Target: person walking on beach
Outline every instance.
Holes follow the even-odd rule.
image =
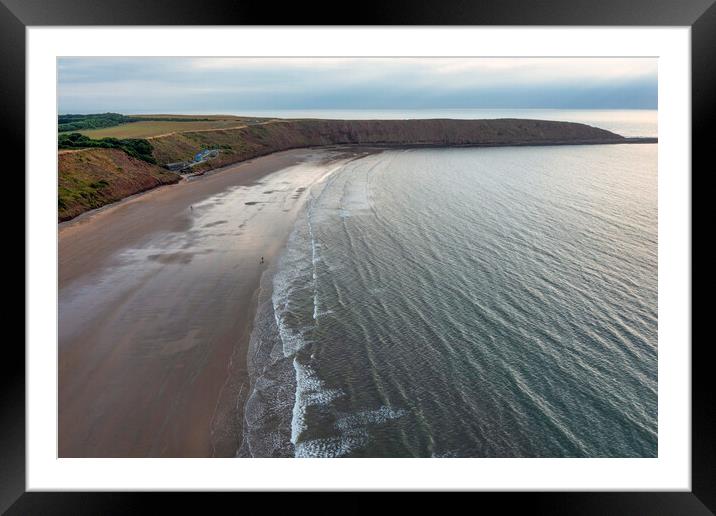
[[[259,263],[263,264],[264,262],[264,258],[265,257],[261,256],[261,262]]]

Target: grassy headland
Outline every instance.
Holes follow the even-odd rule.
[[[199,123],[210,124],[229,123],[231,127],[193,129],[191,117],[172,116],[175,130],[145,138],[105,138],[97,140],[81,134],[60,134],[60,145],[65,148],[86,149],[76,154],[66,152],[60,155],[60,195],[58,201],[61,220],[69,219],[85,211],[162,184],[177,182],[181,177],[159,167],[170,163],[191,161],[198,152],[207,149],[218,149],[218,156],[195,166],[192,171],[201,172],[280,151],[296,148],[332,145],[408,146],[489,146],[602,144],[652,142],[656,139],[629,139],[605,130],[578,123],[515,119],[475,120],[434,119],[426,120],[321,120],[315,119],[275,120],[214,116]],[[139,127],[135,124],[155,124],[149,132],[165,131],[168,127],[156,125],[164,115],[152,115],[144,121],[124,124],[120,127]]]
[[[151,139],[154,150],[153,155],[159,164],[163,164],[190,159],[196,152],[206,148],[222,148],[220,156],[206,165],[212,168],[291,148],[345,144],[380,145],[440,145],[449,146],[472,145],[494,146],[503,145],[540,145],[610,143],[627,142],[625,138],[611,132],[582,124],[534,120],[503,119],[495,120],[450,120],[446,119],[414,120],[277,120],[231,129],[208,131],[185,131]]]

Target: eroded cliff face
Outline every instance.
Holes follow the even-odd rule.
[[[202,149],[219,149],[218,156],[195,167],[194,171],[205,171],[279,151],[302,147],[348,144],[379,145],[528,145],[618,143],[627,139],[608,131],[581,124],[564,122],[512,119],[486,120],[433,120],[279,120],[237,128],[176,133],[150,139],[154,157],[160,165],[192,159]],[[134,158],[119,149],[94,148],[76,151],[61,151],[59,155],[59,180],[58,213],[60,221],[70,219],[84,212],[161,185],[175,183],[180,180],[180,176],[162,168]]]
[[[311,146],[347,144],[382,145],[507,145],[589,143],[616,143],[624,138],[611,132],[582,124],[550,121],[510,119],[486,120],[457,120],[436,119],[428,120],[284,120],[226,130],[177,133],[152,139],[155,157],[160,164],[188,160],[201,149],[216,148],[221,150],[220,156],[205,166],[213,168],[286,149]]]
[[[71,219],[86,211],[103,206],[142,191],[148,190],[164,184],[171,184],[180,181],[181,177],[160,167],[132,157],[119,149],[96,148],[87,150],[61,151],[58,157],[58,221]]]

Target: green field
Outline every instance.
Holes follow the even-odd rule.
[[[241,119],[219,119],[208,121],[144,121],[127,123],[111,127],[76,131],[82,134],[95,139],[108,137],[123,138],[146,138],[176,132],[180,132],[201,130],[222,129],[246,125]]]

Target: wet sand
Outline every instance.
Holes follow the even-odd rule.
[[[231,166],[207,176],[154,190],[59,225],[59,457],[186,457],[235,456],[241,443],[242,409],[248,389],[246,355],[262,272],[277,258],[310,191],[310,187],[349,157],[337,151],[303,149],[283,152]]]

